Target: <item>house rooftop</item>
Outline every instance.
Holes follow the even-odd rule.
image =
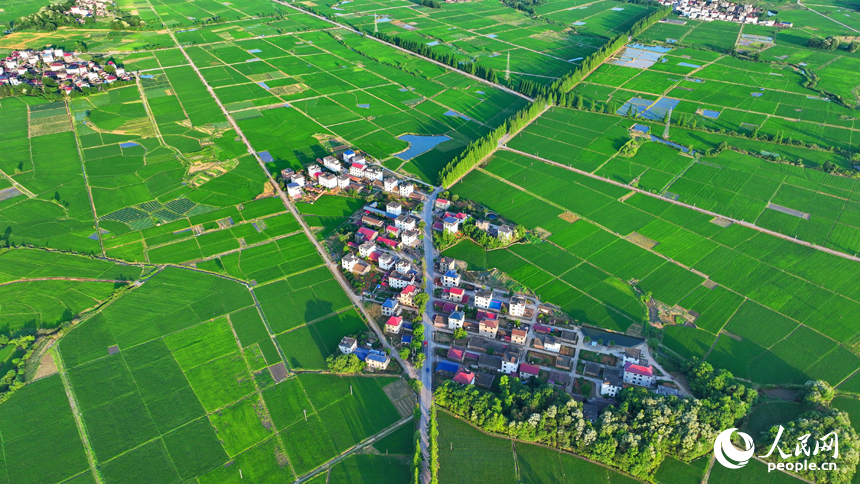
[[[475,378],[475,374],[463,369],[458,372],[452,380],[458,383],[466,385],[470,385],[474,383]]]
[[[526,373],[531,375],[538,376],[540,370],[538,366],[533,365],[526,363],[521,363],[519,367],[519,373]]]
[[[386,323],[386,325],[396,327],[401,326],[402,322],[402,317],[398,316],[391,316]]]
[[[624,365],[624,372],[627,372],[643,376],[649,377],[653,376],[653,368],[650,366],[645,366],[634,364],[629,362]]]
[[[396,307],[398,303],[394,300],[389,298],[382,305],[382,307],[386,308],[390,308],[392,309]]]

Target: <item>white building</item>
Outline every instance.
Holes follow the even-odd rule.
[[[359,177],[363,177],[366,167],[366,165],[359,163],[353,163],[350,165],[349,174],[352,176]]]
[[[402,211],[402,206],[399,202],[391,201],[386,206],[386,211],[391,214],[397,216],[401,215]]]
[[[623,382],[639,386],[648,387],[653,386],[655,379],[653,372],[653,368],[650,366],[646,366],[630,363],[629,362],[624,364],[624,371]]]
[[[356,264],[357,264],[359,260],[354,253],[349,253],[341,260],[341,264],[343,269],[347,271],[351,271]]]
[[[349,337],[343,337],[338,346],[339,350],[344,354],[350,354],[354,352],[357,347],[357,343],[356,339]]]
[[[340,189],[346,189],[350,186],[351,182],[351,181],[348,175],[343,174],[337,177],[337,184]]]
[[[457,272],[453,270],[448,270],[444,275],[442,279],[442,285],[445,287],[455,287],[460,285],[461,280],[461,276]]]
[[[387,270],[391,269],[394,265],[396,260],[394,256],[388,253],[383,253],[379,258],[378,262],[379,266],[382,270]]]
[[[301,197],[302,193],[301,186],[296,183],[289,183],[287,186],[288,197],[293,198]]]
[[[338,185],[338,181],[336,176],[332,174],[327,173],[320,175],[319,179],[319,183],[322,187],[330,189],[337,188]]]
[[[476,307],[484,309],[488,309],[492,301],[493,295],[493,291],[489,290],[480,290],[475,292],[475,299],[474,303]]]
[[[411,183],[407,182],[400,185],[399,186],[399,192],[400,196],[404,197],[408,197],[414,190],[414,185]]]
[[[448,325],[449,329],[453,330],[457,329],[462,328],[465,320],[465,317],[463,313],[458,311],[453,311],[448,317]]]
[[[414,218],[404,214],[400,214],[395,220],[395,227],[399,229],[408,230],[414,230],[417,224]]]
[[[398,289],[403,289],[408,287],[415,283],[415,278],[411,276],[407,276],[394,272],[389,275],[388,283],[391,288]]]
[[[404,259],[397,262],[395,266],[396,272],[403,274],[409,274],[412,270],[412,264],[407,260]]]
[[[338,175],[342,173],[343,168],[340,162],[333,156],[326,156],[323,160],[323,164],[325,168],[333,172]]]
[[[604,369],[604,378],[601,387],[601,395],[606,396],[615,397],[622,388],[623,387],[621,371],[619,368],[612,368],[608,367]]]
[[[388,298],[382,305],[382,314],[386,316],[391,316],[396,314],[400,308],[399,302],[397,300]]]
[[[299,174],[293,174],[291,177],[291,182],[296,184],[300,186],[300,187],[304,187],[306,183],[305,178],[303,175]]]
[[[387,177],[383,179],[384,187],[385,192],[393,192],[397,190],[398,184],[398,180],[393,177]]]
[[[527,302],[526,298],[522,296],[513,296],[510,300],[508,311],[510,316],[520,317],[524,316]]]
[[[368,167],[364,173],[364,177],[372,181],[382,181],[383,177],[383,172],[381,169],[374,167]]]
[[[401,243],[412,246],[419,238],[420,233],[415,230],[404,230],[401,235]]]
[[[359,246],[359,252],[360,256],[365,258],[370,256],[373,253],[378,251],[378,247],[372,242],[369,241],[364,243]]]
[[[519,356],[516,352],[506,351],[502,357],[502,363],[501,372],[508,374],[516,373],[519,365]]]

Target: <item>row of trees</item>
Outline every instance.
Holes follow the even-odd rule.
[[[421,56],[426,57],[451,67],[494,83],[498,83],[498,78],[494,70],[491,68],[470,62],[463,63],[457,60],[457,57],[452,53],[447,53],[432,49],[432,47],[420,42],[381,32],[364,31],[365,34],[374,36],[386,42],[415,53]]]
[[[502,376],[499,397],[471,386],[465,387],[448,381],[438,388],[435,394],[437,404],[487,431],[574,452],[626,471],[639,478],[652,479],[663,458],[670,456],[686,461],[710,452],[717,435],[723,430],[731,427],[748,412],[757,395],[755,391],[735,382],[731,374],[725,370],[715,371],[711,365],[693,359],[684,368],[694,395],[686,398],[654,394],[643,388],[626,388],[620,393],[617,406],[608,407],[594,424],[584,418],[581,404],[566,393],[546,384],[536,383],[525,384],[515,379]]]
[[[833,36],[829,36],[823,39],[817,38],[812,38],[808,39],[807,46],[811,48],[814,48],[832,52],[838,49],[840,45],[840,38]]]

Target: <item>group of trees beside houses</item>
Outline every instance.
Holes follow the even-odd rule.
[[[710,364],[692,360],[685,369],[695,397],[681,398],[655,394],[643,388],[627,388],[620,393],[617,405],[608,407],[593,424],[585,418],[581,404],[566,393],[550,385],[528,383],[502,376],[499,396],[446,381],[435,393],[437,404],[462,417],[486,431],[573,452],[621,469],[639,478],[651,479],[664,458],[670,455],[682,460],[689,460],[709,452],[717,435],[723,430],[731,427],[746,414],[757,398],[756,392],[736,382],[728,371],[714,371]]]

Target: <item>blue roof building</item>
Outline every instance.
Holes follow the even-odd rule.
[[[446,372],[455,373],[459,370],[459,364],[445,360],[443,361],[438,361],[435,371],[438,372],[442,371]]]
[[[410,344],[412,340],[412,336],[410,335],[403,335],[401,338],[401,342],[404,344]]]
[[[354,350],[352,354],[356,355],[357,358],[361,361],[366,361],[366,359],[369,353],[369,350],[365,348],[356,348],[358,349]]]
[[[383,308],[389,309],[393,309],[396,307],[396,303],[393,299],[389,298],[382,305]]]

